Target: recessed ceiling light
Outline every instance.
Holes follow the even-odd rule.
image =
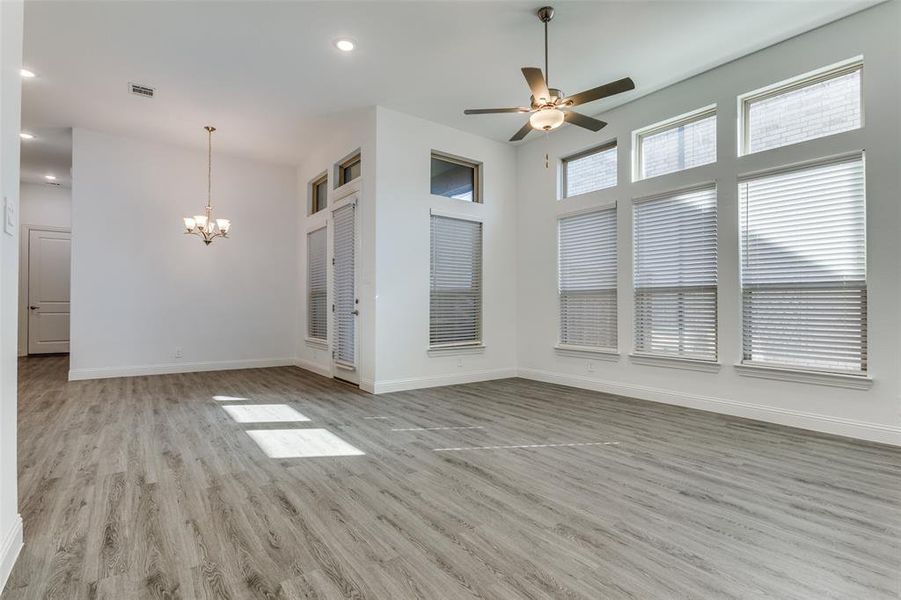
[[[23,68],[21,69],[20,70],[20,75],[24,78],[33,78],[37,75],[29,69]]]
[[[48,174],[44,176],[46,179],[51,181],[56,180],[56,176],[51,174]]]
[[[26,132],[20,132],[20,138],[24,140],[29,140],[34,139],[34,135],[30,133]]]
[[[349,52],[355,50],[355,43],[349,39],[343,38],[335,41],[334,44],[338,49],[344,52]]]

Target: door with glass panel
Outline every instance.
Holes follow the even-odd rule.
[[[332,357],[334,376],[359,385],[359,377],[357,369],[357,320],[359,313],[359,301],[357,295],[356,268],[355,260],[357,252],[356,195],[352,195],[338,202],[332,212],[333,237],[332,259],[333,279],[332,326],[333,336]]]

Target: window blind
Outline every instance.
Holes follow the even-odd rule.
[[[743,303],[743,359],[745,363],[779,365],[862,375],[867,369],[867,307],[864,163],[862,154],[849,158],[748,179],[739,184],[741,228],[741,272]]]
[[[559,219],[559,283],[560,345],[576,346],[615,350],[617,346],[617,249],[616,206],[604,209]]]
[[[327,322],[328,318],[327,297],[327,229],[323,227],[307,234],[308,280],[308,338],[323,340],[327,340]]]
[[[717,359],[717,198],[715,186],[637,201],[634,205],[634,239],[635,351],[641,354],[671,356],[713,361]]]
[[[474,221],[431,215],[430,272],[430,343],[431,347],[476,344],[481,342],[482,310],[482,223]]]
[[[333,281],[335,325],[334,357],[337,362],[350,366],[355,366],[355,313],[356,307],[355,276],[355,204],[349,204],[333,211],[334,277]]]

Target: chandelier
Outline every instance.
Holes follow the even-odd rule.
[[[207,246],[217,237],[228,237],[228,233],[230,229],[230,220],[220,218],[214,219],[212,213],[211,184],[211,143],[212,133],[217,129],[212,126],[205,126],[204,128],[208,133],[208,199],[205,208],[205,214],[184,218],[185,233],[201,236],[204,242]]]

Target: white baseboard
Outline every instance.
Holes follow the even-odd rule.
[[[23,545],[23,525],[21,516],[17,514],[11,527],[0,540],[0,591],[4,588]]]
[[[457,374],[428,377],[375,381],[372,385],[372,393],[379,394],[400,391],[469,383],[515,377],[517,376],[517,370],[512,368],[498,369],[466,372]]]
[[[728,399],[681,393],[665,389],[625,384],[576,375],[571,375],[535,369],[519,369],[519,376],[523,378],[591,390],[729,415],[886,444],[901,446],[901,427],[865,422],[818,414],[758,405]]]
[[[298,358],[294,360],[293,365],[302,369],[327,377],[332,377],[332,374],[328,365],[323,365],[307,360]]]
[[[222,361],[183,363],[175,363],[118,367],[110,367],[79,369],[70,369],[68,377],[69,381],[123,377],[213,371],[290,366],[294,366],[297,361],[293,358],[271,358],[267,359],[253,359],[230,361]]]

